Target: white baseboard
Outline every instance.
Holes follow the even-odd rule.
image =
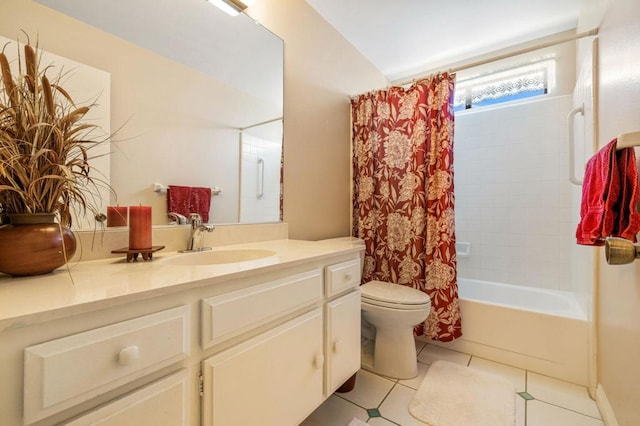
[[[606,426],[619,426],[617,421],[613,410],[607,398],[604,390],[601,384],[598,384],[596,391],[596,403],[598,407],[603,418],[603,420]]]

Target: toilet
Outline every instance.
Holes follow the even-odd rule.
[[[417,377],[417,358],[413,330],[416,325],[424,321],[428,316],[431,305],[429,296],[423,292],[406,286],[379,281],[371,281],[361,286],[362,340],[362,367],[375,373],[395,378],[408,379]]]

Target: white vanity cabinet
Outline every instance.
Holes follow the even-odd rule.
[[[293,313],[312,310],[279,325],[268,328],[260,334],[216,354],[203,362],[203,425],[295,425],[305,417],[309,410],[321,403],[323,399],[323,321],[321,308],[323,279],[321,269],[314,269],[302,273],[203,300],[202,345],[209,347],[268,325],[282,323],[282,319]]]
[[[236,425],[297,426],[360,367],[360,247],[329,249],[322,245],[287,240],[279,243],[282,258],[271,264],[259,263],[237,267],[167,267],[155,260],[147,264],[101,263],[86,267],[86,281],[82,264],[76,270],[76,282],[67,286],[63,273],[25,281],[15,279],[11,294],[26,290],[20,300],[31,300],[37,285],[69,288],[68,298],[81,301],[51,309],[48,301],[41,302],[49,310],[3,319],[0,312],[0,362],[4,371],[0,383],[0,425],[5,426],[97,425],[104,426],[232,426]],[[101,298],[97,295],[124,291],[116,297]],[[139,281],[142,291],[125,293]],[[156,289],[157,282],[176,282]]]
[[[361,273],[360,259],[352,260],[330,265],[325,268],[325,296],[326,300],[325,309],[325,356],[326,360],[325,379],[325,396],[328,397],[360,368],[361,345],[360,341],[361,329],[361,303],[359,286]]]
[[[225,341],[221,336],[235,336],[252,324],[254,328],[266,320],[275,320],[279,317],[288,318],[287,314],[307,308],[305,312],[265,332],[222,351],[203,361],[203,426],[243,425],[296,426],[360,368],[360,263],[358,258],[302,274],[237,292],[203,300],[203,345]],[[239,321],[228,320],[241,311],[247,316]],[[219,333],[210,331],[219,328]]]

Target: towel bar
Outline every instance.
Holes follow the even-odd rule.
[[[167,192],[168,186],[158,183],[154,183],[152,186],[153,191],[158,193],[163,194]],[[212,195],[220,195],[222,192],[222,188],[218,187],[211,187],[210,190],[211,188]]]
[[[640,146],[640,130],[635,132],[621,133],[617,138],[616,150],[619,150],[630,147]]]

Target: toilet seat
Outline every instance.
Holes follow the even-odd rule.
[[[370,281],[360,287],[362,303],[377,306],[403,310],[413,310],[424,309],[430,306],[431,301],[428,295],[416,289],[405,286],[379,281]]]

